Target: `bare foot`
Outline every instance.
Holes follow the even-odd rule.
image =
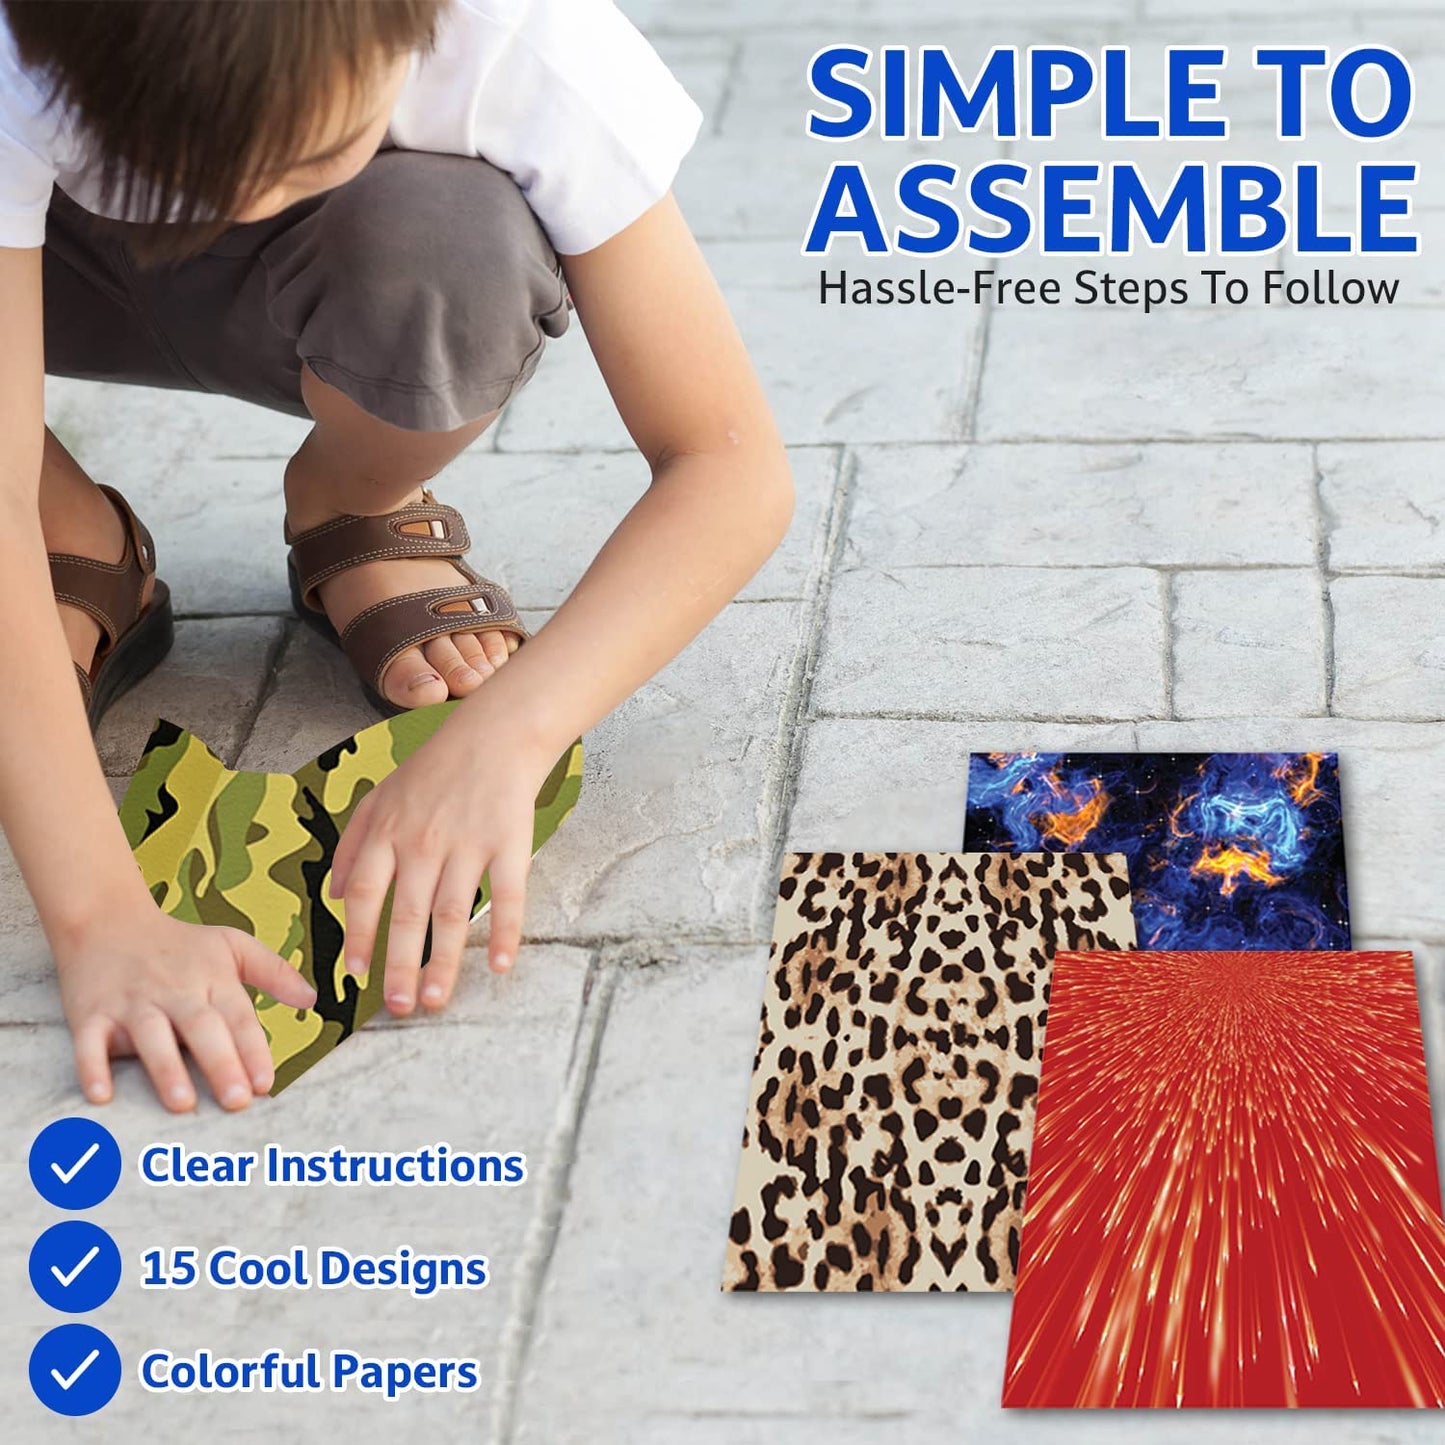
[[[436,638],[401,653],[385,668],[378,691],[393,704],[410,709],[468,695],[503,665],[519,645],[515,635],[491,629]],[[316,596],[339,633],[356,614],[368,606],[399,596],[461,583],[464,579],[445,558],[399,558],[360,564],[335,575],[317,587]],[[295,505],[288,505],[287,519],[294,534],[333,519],[336,513],[306,511]],[[423,501],[420,488],[393,508]]]

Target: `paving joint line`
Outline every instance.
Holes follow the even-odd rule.
[[[569,1195],[568,1187],[578,1139],[620,969],[601,949],[593,955],[584,984],[584,1000],[560,1098],[544,1152],[544,1164],[537,1191],[537,1200],[520,1255],[513,1266],[513,1292],[498,1348],[498,1367],[491,1405],[491,1437],[502,1445],[511,1445],[517,1427],[522,1377],[528,1360],[541,1298],[558,1240]]]
[[[1334,529],[1331,511],[1324,498],[1324,481],[1318,446],[1312,448],[1312,494],[1315,522],[1316,567],[1319,579],[1322,614],[1324,685],[1324,709],[1327,716],[1335,716],[1336,678],[1336,620],[1332,586],[1335,576],[1331,568],[1330,554]]]
[[[239,733],[233,756],[226,761],[229,767],[236,767],[251,738],[264,706],[275,693],[278,687],[281,667],[299,623],[295,618],[283,618],[277,636],[268,651],[263,670],[262,682],[243,726]]]
[[[1219,563],[1193,562],[1162,563],[1139,560],[1124,560],[1094,563],[1029,561],[1015,561],[911,563],[905,562],[883,564],[864,562],[841,568],[838,576],[849,576],[859,573],[872,573],[888,575],[922,572],[970,572],[1008,570],[1054,572],[1091,572],[1146,571],[1168,576],[1184,573],[1250,573],[1255,572],[1310,573],[1316,570],[1315,562],[1288,563],[1262,562]],[[1400,575],[1392,571],[1380,575]]]
[[[978,417],[980,411],[985,369],[987,362],[996,308],[991,289],[981,309],[983,313],[967,357],[972,373],[967,377],[968,387],[960,417],[959,441],[970,442],[976,439]],[[1005,154],[1012,154],[1013,146],[1007,146]]]
[[[1166,718],[1173,720],[1178,719],[1175,704],[1175,650],[1176,646],[1175,599],[1172,573],[1160,570],[1159,577],[1161,614],[1163,620],[1161,665],[1163,690],[1163,708]]]
[[[850,451],[911,448],[976,446],[981,447],[1192,447],[1217,449],[1222,446],[1387,446],[1408,443],[1445,443],[1445,433],[1433,434],[1312,436],[1306,435],[1276,435],[1232,432],[1183,435],[1147,435],[1031,434],[973,437],[963,440],[957,436],[859,437],[842,444],[834,438],[784,439],[787,451],[828,449],[846,445]],[[509,457],[595,457],[636,456],[634,445],[583,442],[549,447],[499,447],[495,455]]]
[[[814,682],[822,646],[835,577],[846,540],[857,462],[850,450],[839,449],[835,481],[825,521],[822,552],[781,710],[775,750],[777,763],[769,778],[764,804],[772,812],[773,826],[768,855],[769,865],[760,882],[753,917],[760,917],[765,910],[780,863],[796,799],[803,744],[810,718]]]
[[[731,108],[735,92],[741,77],[744,46],[743,38],[735,37],[729,55],[722,88],[709,130],[710,135],[720,138],[725,119]]]

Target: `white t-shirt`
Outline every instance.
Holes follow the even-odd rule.
[[[514,176],[557,251],[570,255],[590,250],[623,229],[666,193],[699,128],[702,114],[649,44],[610,0],[453,0],[441,17],[435,49],[414,57],[390,124],[389,137],[400,148],[481,157]],[[79,205],[104,215],[97,165],[89,163],[85,138],[74,117],[46,104],[43,82],[22,67],[0,7],[0,248],[41,246],[51,188],[56,184]]]

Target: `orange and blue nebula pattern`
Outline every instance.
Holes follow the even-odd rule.
[[[1351,947],[1337,757],[1326,753],[1170,754],[984,753],[971,757],[963,850],[985,852],[1053,851],[1123,853],[1128,859],[1140,948],[1218,950],[1337,950]]]
[[[1414,972],[1410,953],[1060,953],[1055,959],[1003,1397],[1005,1407],[1445,1407],[1445,1236]]]

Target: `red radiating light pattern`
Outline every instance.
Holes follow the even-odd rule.
[[[1064,953],[1055,962],[1003,1400],[1005,1407],[1445,1406],[1445,1236],[1412,960],[1408,953]]]

